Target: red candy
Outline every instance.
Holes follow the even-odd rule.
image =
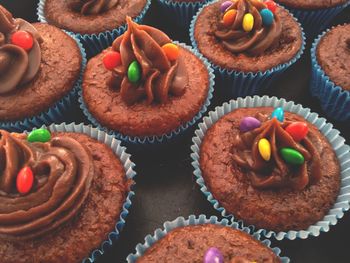
[[[103,63],[106,69],[111,70],[119,65],[121,65],[121,56],[119,52],[111,51],[107,53],[106,53],[104,57],[103,58]]]
[[[11,37],[11,43],[22,48],[27,51],[28,51],[33,47],[34,41],[33,36],[29,33],[25,31],[18,31],[14,33],[13,33]]]
[[[294,122],[287,126],[285,130],[286,130],[296,142],[300,142],[301,140],[305,138],[308,132],[308,127],[306,123],[302,122]]]
[[[33,173],[30,167],[23,167],[19,172],[17,176],[16,183],[17,189],[20,194],[27,194],[31,189],[33,185],[34,177]]]
[[[277,6],[277,4],[273,1],[269,0],[264,2],[268,9],[273,13],[275,13]]]

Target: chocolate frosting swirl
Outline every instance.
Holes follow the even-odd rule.
[[[307,185],[316,183],[320,178],[321,173],[320,162],[320,155],[308,137],[305,137],[299,144],[292,138],[285,129],[291,122],[285,121],[282,123],[275,118],[268,120],[266,116],[259,114],[258,119],[266,121],[258,128],[244,133],[239,133],[233,142],[232,155],[234,162],[243,168],[247,172],[253,187],[262,189],[271,188],[283,188],[288,187],[292,189],[299,190],[304,189]],[[299,166],[291,166],[284,162],[278,150],[284,147],[290,147],[300,152],[305,157],[305,162]],[[267,163],[261,156],[258,149],[258,143],[261,138],[266,138],[271,143],[271,160]]]
[[[220,22],[218,28],[214,33],[217,38],[221,40],[224,47],[233,53],[240,53],[245,52],[250,55],[259,55],[279,41],[282,31],[282,25],[279,16],[275,13],[273,23],[269,26],[264,26],[260,11],[268,7],[261,1],[257,0],[237,0],[225,11],[236,8],[237,13],[233,24],[229,27],[224,26],[222,22]],[[244,15],[250,12],[254,18],[254,24],[252,32],[245,32],[242,27]]]
[[[76,11],[83,15],[96,15],[105,12],[114,7],[118,4],[119,0],[72,0],[70,4],[71,8]]]
[[[39,44],[42,40],[36,29],[29,23],[22,19],[13,19],[12,15],[4,7],[0,5],[0,95],[16,90],[19,86],[27,83],[33,79],[39,70],[41,61],[41,52]],[[33,46],[29,52],[26,51],[22,48],[11,43],[11,38],[12,34],[19,30],[26,31],[32,35],[34,40]]]
[[[26,135],[12,134],[0,129],[0,175],[0,238],[15,240],[19,240],[30,239],[44,234],[50,232],[64,223],[70,220],[78,211],[81,207],[88,194],[93,175],[93,166],[91,155],[86,148],[77,141],[69,137],[61,136],[55,137],[46,143],[29,143],[26,139]],[[25,195],[19,194],[16,189],[16,178],[19,170],[28,165],[32,170],[35,177],[33,186],[29,194]]]
[[[170,61],[167,57],[162,48],[163,45],[171,42],[170,38],[158,29],[144,25],[139,25],[133,22],[130,17],[127,17],[128,30],[114,41],[112,46],[112,50],[120,52],[121,56],[122,65],[113,69],[110,85],[114,87],[120,87],[121,98],[129,105],[133,104],[142,99],[146,98],[147,103],[150,104],[155,101],[166,103],[168,100],[169,93],[175,96],[181,96],[185,91],[188,81],[188,74],[183,60],[181,55],[174,61]],[[137,60],[141,66],[142,76],[140,83],[132,83],[128,80],[127,73],[130,62]]]

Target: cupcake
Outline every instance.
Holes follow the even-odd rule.
[[[187,219],[180,217],[173,221],[164,223],[164,230],[157,229],[154,236],[146,236],[144,245],[138,244],[136,247],[136,253],[128,256],[127,262],[179,262],[184,263],[188,262],[221,263],[240,263],[263,262],[289,262],[289,258],[279,257],[280,251],[278,248],[270,248],[270,242],[267,240],[260,241],[260,237],[258,234],[250,235],[251,231],[247,228],[239,229],[237,223],[229,223],[225,220],[219,221],[215,216],[208,219],[202,214],[197,218],[192,215]]]
[[[128,30],[114,41],[112,46],[90,60],[84,74],[81,98],[80,96],[81,107],[88,118],[94,125],[102,126],[115,134],[119,138],[129,142],[141,143],[148,142],[161,142],[183,131],[199,119],[209,104],[214,83],[212,71],[208,63],[189,47],[179,43],[173,43],[167,35],[155,28],[134,23],[128,16]]]
[[[338,136],[339,132],[331,129],[331,125],[325,123],[325,119],[318,119],[316,114],[311,114],[306,110],[297,105],[265,96],[243,99],[225,104],[208,118],[203,119],[206,125],[200,124],[200,131],[195,132],[202,138],[194,138],[193,154],[195,171],[199,183],[210,201],[225,215],[232,215],[238,220],[242,220],[244,224],[255,226],[259,231],[275,235],[279,238],[286,237],[292,239],[299,237],[306,238],[309,234],[317,236],[320,231],[328,231],[329,225],[334,224],[342,215],[344,210],[348,209],[349,197],[343,198],[338,196],[348,186],[345,181],[347,163],[350,156],[349,147],[344,145],[344,139]]]
[[[10,13],[4,7],[0,5],[0,100],[0,128],[20,130],[30,128],[36,125],[62,120],[64,113],[68,110],[71,103],[76,100],[77,90],[80,80],[80,76],[85,64],[85,53],[78,41],[54,26],[39,23],[31,24],[20,18],[14,19]]]
[[[288,11],[271,1],[238,0],[236,1],[212,1],[199,10],[191,25],[190,34],[192,45],[211,62],[216,72],[217,77],[226,88],[225,92],[232,97],[243,96],[257,93],[271,84],[272,80],[300,58],[304,48],[304,39],[302,30],[299,24]]]
[[[69,0],[65,1],[47,0],[40,0],[38,8],[38,14],[40,22],[46,22],[73,33],[81,37],[83,43],[89,55],[94,55],[111,44],[114,39],[125,31],[126,27],[126,23],[125,19],[126,15],[130,16],[137,22],[142,22],[143,18],[151,4],[151,0]]]
[[[170,18],[179,26],[186,29],[188,28],[193,17],[197,12],[200,7],[209,2],[211,1],[209,0],[158,0],[163,11],[165,12],[166,16]]]
[[[2,164],[0,218],[0,253],[2,257],[1,262],[6,263],[33,262],[33,256],[36,262],[78,262],[89,256],[91,251],[95,250],[89,260],[94,260],[95,255],[103,253],[102,243],[111,245],[112,240],[117,236],[123,224],[130,205],[132,178],[135,174],[132,170],[133,165],[118,141],[102,132],[89,126],[77,125],[72,124],[68,125],[50,125],[50,131],[43,128],[35,130],[28,134],[10,133],[0,129],[1,138],[0,143],[2,155],[6,163]]]
[[[297,17],[300,22],[309,36],[313,36],[329,25],[333,18],[343,10],[350,4],[350,0],[336,0],[330,1],[310,0],[306,1],[302,0],[275,0],[279,3],[284,6]]]
[[[350,56],[350,40],[349,36],[350,30],[350,24],[343,24],[335,27],[321,34],[314,42],[311,50],[312,68],[311,92],[313,96],[318,98],[321,102],[321,106],[327,115],[337,120],[343,121],[350,120],[350,66],[349,62]]]

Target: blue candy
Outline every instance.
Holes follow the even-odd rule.
[[[260,14],[262,18],[262,23],[263,21],[264,26],[268,26],[272,25],[272,24],[274,20],[274,15],[269,9],[265,8],[260,11]]]
[[[284,112],[283,108],[279,107],[277,108],[272,112],[271,117],[272,118],[276,117],[278,121],[283,122],[284,120]]]

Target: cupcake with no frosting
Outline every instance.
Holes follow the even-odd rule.
[[[296,16],[304,28],[307,34],[312,37],[325,28],[329,25],[333,18],[343,10],[350,4],[350,0],[334,0],[330,1],[326,0],[277,0],[275,1],[284,6],[292,13]]]
[[[192,45],[211,62],[216,71],[217,76],[224,86],[225,92],[232,97],[254,94],[269,86],[273,80],[297,60],[302,54],[304,47],[304,39],[302,29],[298,23],[288,11],[271,1],[238,0],[236,1],[212,1],[199,10],[191,25],[190,34]]]
[[[342,216],[344,211],[348,210],[350,197],[346,180],[349,175],[346,171],[350,158],[349,148],[336,130],[332,130],[332,125],[328,124],[321,118],[298,105],[273,98],[257,96],[253,98],[248,97],[227,103],[204,119],[204,123],[200,124],[200,130],[196,131],[197,137],[193,139],[194,144],[192,156],[198,183],[210,202],[226,216],[231,215],[237,220],[242,220],[244,224],[255,226],[259,232],[266,233],[268,237],[274,235],[279,239],[287,238],[292,239],[297,237],[306,238],[310,235],[318,236],[321,231],[328,231],[330,225],[336,224],[338,218]]]
[[[9,133],[0,129],[0,148],[5,161],[1,170],[0,193],[0,246],[1,262],[8,263],[33,262],[49,262],[53,263],[57,262],[76,263],[90,257],[92,251],[91,261],[98,254],[102,254],[107,244],[111,245],[121,229],[130,205],[132,178],[135,174],[132,170],[133,165],[124,150],[114,138],[96,129],[87,126],[70,124],[66,125],[50,125],[50,131],[46,129],[35,130],[28,134]]]
[[[214,83],[212,70],[206,60],[199,56],[189,47],[183,44],[172,42],[169,37],[158,29],[144,25],[139,25],[127,18],[128,30],[114,41],[112,47],[105,50],[89,61],[84,76],[80,100],[82,109],[91,122],[112,131],[117,137],[129,142],[142,143],[161,142],[182,132],[198,120],[209,104]]]
[[[280,257],[280,250],[277,248],[270,248],[270,241],[266,240],[260,240],[260,235],[252,233],[248,228],[240,229],[237,223],[230,223],[226,220],[219,221],[215,216],[208,219],[202,214],[197,218],[192,215],[187,219],[180,217],[171,222],[164,223],[164,230],[156,229],[154,236],[148,235],[145,239],[145,243],[136,245],[136,254],[130,254],[127,258],[128,263],[165,262],[198,263],[240,263],[263,262],[275,263],[280,262],[286,263],[290,260],[285,257]]]
[[[75,100],[81,73],[86,63],[85,53],[78,41],[56,27],[47,24],[37,23],[31,24],[19,18],[15,19],[4,7],[0,6],[0,120],[0,127],[17,130],[26,129],[49,122],[62,121],[64,114],[69,108],[70,104]]]
[[[94,55],[111,44],[114,39],[125,31],[126,27],[125,17],[129,16],[137,22],[142,22],[143,18],[151,4],[151,0],[68,0],[64,1],[48,0],[40,0],[38,8],[38,14],[40,22],[46,22],[73,33],[81,37],[84,45],[87,50],[89,55]]]
[[[312,70],[311,93],[320,100],[321,106],[325,112],[325,114],[337,120],[344,121],[350,120],[350,62],[350,24],[343,24],[330,29],[320,35],[314,42],[311,50]]]

